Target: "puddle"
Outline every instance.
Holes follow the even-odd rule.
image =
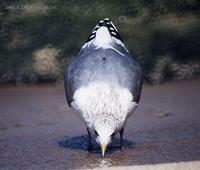
[[[199,89],[200,85],[200,80],[195,80],[191,81],[184,81],[168,83],[154,86],[144,86],[141,101],[136,111],[136,114],[130,117],[125,130],[124,143],[125,148],[121,151],[119,148],[119,134],[108,147],[104,158],[101,157],[101,151],[99,146],[93,139],[93,150],[90,154],[87,150],[88,140],[86,133],[84,123],[68,108],[63,110],[61,107],[66,106],[66,101],[63,86],[55,88],[54,86],[42,87],[35,86],[25,87],[5,87],[0,89],[0,152],[0,169],[73,169],[118,166],[139,165],[188,161],[200,160],[200,126],[199,122],[200,118],[200,93]]]

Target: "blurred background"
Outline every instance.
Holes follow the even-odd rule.
[[[91,31],[98,21],[106,17],[110,18],[116,26],[124,42],[128,49],[134,57],[142,66],[145,81],[149,82],[158,83],[170,80],[187,79],[200,75],[200,1],[196,0],[104,0],[100,1],[86,0],[28,0],[21,0],[13,1],[1,0],[0,5],[0,83],[5,84],[10,83],[14,84],[27,83],[35,83],[58,82],[63,80],[64,71],[67,65],[77,54],[81,47],[87,39]]]
[[[97,167],[144,165],[157,164],[158,168],[163,163],[178,163],[173,165],[179,169],[195,169],[199,169],[200,161],[200,89],[200,0],[103,0],[99,1],[91,0],[0,0],[0,169],[85,169]],[[134,58],[142,67],[145,83],[143,87],[141,99],[135,115],[129,118],[124,138],[125,150],[119,151],[119,135],[108,148],[105,159],[100,158],[101,151],[98,145],[94,143],[94,150],[91,154],[87,152],[88,138],[84,122],[80,120],[73,110],[68,107],[66,102],[63,83],[64,72],[67,66],[76,56],[92,30],[98,22],[106,17],[110,18],[117,28],[124,43]],[[186,163],[180,167],[180,162]]]

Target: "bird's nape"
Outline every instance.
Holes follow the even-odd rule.
[[[99,136],[99,134],[95,129],[94,131],[94,137],[96,138],[97,144],[98,142],[101,148],[101,153],[103,158],[104,157],[106,152],[106,150],[108,146],[112,141],[115,135],[117,134],[116,131],[111,134],[112,133],[106,133],[111,135],[105,136],[107,135],[104,135],[106,131],[104,131],[104,134],[101,134],[101,132]],[[120,138],[120,142],[119,145],[121,151],[123,148],[123,141],[124,127],[122,127],[119,131]],[[89,128],[87,128],[89,140],[88,147],[88,151],[91,152],[93,148],[91,141],[91,134],[89,130]],[[108,130],[109,132],[109,129]]]

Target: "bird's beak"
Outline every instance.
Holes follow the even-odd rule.
[[[102,157],[104,157],[107,146],[104,142],[103,144],[101,144]]]

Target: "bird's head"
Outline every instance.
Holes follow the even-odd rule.
[[[115,132],[115,128],[107,123],[106,121],[99,121],[97,120],[94,125],[94,134],[97,142],[100,144],[102,153],[102,157],[104,157],[106,149],[108,145],[109,144],[111,143],[113,136],[114,138]]]

